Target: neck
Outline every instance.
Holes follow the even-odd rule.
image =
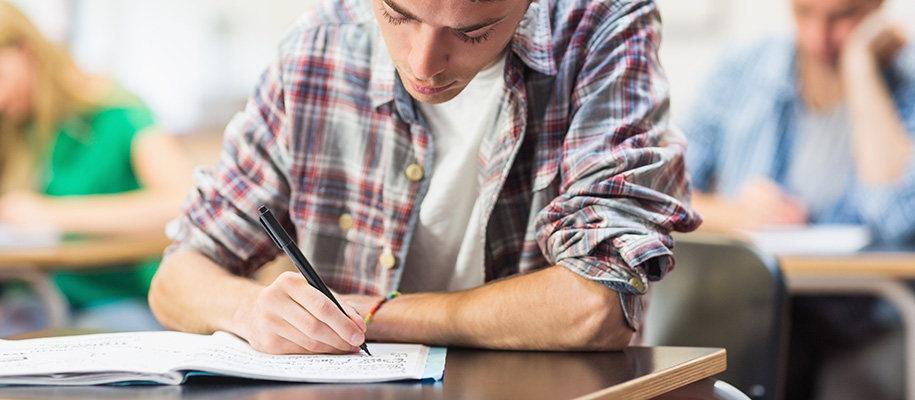
[[[805,103],[810,109],[817,110],[824,110],[832,108],[840,103],[844,95],[843,87],[841,77],[836,69],[803,55],[799,55],[798,60],[798,65],[799,81],[802,97]]]

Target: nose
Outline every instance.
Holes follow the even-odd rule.
[[[424,26],[413,38],[408,62],[413,73],[416,78],[421,81],[430,81],[434,79],[436,75],[444,71],[447,65],[449,56],[447,48],[442,42],[442,32],[436,32],[435,28]]]

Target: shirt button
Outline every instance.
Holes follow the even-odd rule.
[[[630,278],[629,282],[634,288],[640,292],[644,292],[644,285],[640,279],[636,277],[631,277],[633,278]]]
[[[352,215],[348,213],[344,213],[339,216],[338,221],[338,225],[342,231],[347,231],[353,227],[354,223],[354,219]]]
[[[395,267],[396,263],[396,258],[390,249],[385,249],[380,256],[379,261],[382,266],[387,269],[391,269]]]
[[[417,182],[423,179],[424,175],[424,170],[419,164],[414,163],[407,166],[405,172],[406,177],[413,182]]]

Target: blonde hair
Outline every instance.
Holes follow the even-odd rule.
[[[90,87],[91,78],[79,70],[66,50],[46,39],[28,18],[15,7],[5,1],[0,1],[0,48],[15,46],[24,50],[32,58],[33,80],[28,116],[24,122],[0,115],[0,193],[13,189],[35,188],[38,164],[54,138],[60,123],[71,113],[89,109],[99,101],[98,91]]]

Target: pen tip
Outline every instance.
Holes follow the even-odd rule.
[[[362,350],[370,356],[372,356],[372,355],[369,351],[366,344],[364,342],[360,347]]]

